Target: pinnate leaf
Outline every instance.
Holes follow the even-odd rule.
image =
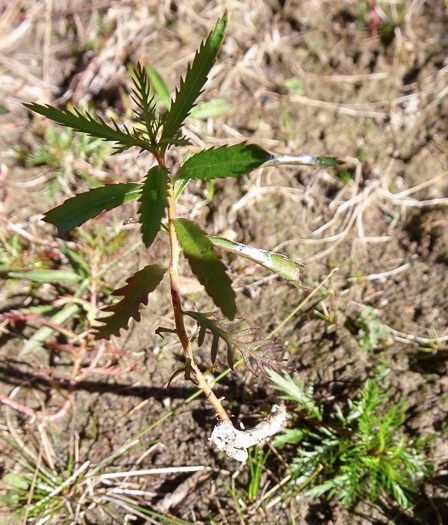
[[[214,247],[204,231],[196,224],[186,219],[176,219],[174,223],[177,235],[186,257],[194,274],[205,288],[207,293],[213,300],[216,306],[220,308],[224,315],[230,319],[235,317],[236,311],[235,294],[231,286],[231,281],[226,272],[226,268],[221,261],[221,257]]]
[[[300,267],[304,264],[288,259],[285,255],[278,253],[256,248],[250,247],[246,245],[226,239],[217,237],[209,237],[212,243],[216,246],[236,255],[241,256],[261,265],[285,279],[298,284],[299,282]]]
[[[147,135],[151,144],[155,145],[157,140],[157,134],[160,126],[160,122],[156,115],[156,107],[153,94],[151,94],[150,81],[146,72],[139,63],[134,69],[132,74],[132,78],[135,88],[133,91],[134,94],[133,99],[137,106],[136,116],[138,121],[145,123],[146,128],[148,135]]]
[[[44,216],[44,220],[55,225],[61,234],[65,233],[106,211],[110,210],[138,197],[142,191],[142,184],[137,184],[129,183],[127,184],[109,184],[78,195],[65,201],[64,203],[48,212]]]
[[[108,141],[115,142],[116,152],[122,151],[133,146],[139,147],[142,149],[149,150],[149,143],[140,137],[134,132],[130,132],[125,126],[125,131],[120,130],[117,124],[112,120],[113,128],[105,123],[104,120],[97,116],[96,119],[87,112],[84,114],[75,107],[72,112],[66,108],[58,109],[48,105],[44,106],[32,103],[34,104],[25,104],[25,106],[32,110],[76,131],[83,132],[95,137]]]
[[[280,371],[288,370],[284,363],[286,361],[277,355],[284,352],[274,339],[265,339],[257,340],[256,337],[261,330],[257,328],[250,328],[238,330],[237,325],[245,319],[240,318],[233,321],[223,318],[218,318],[215,314],[207,313],[205,314],[193,311],[186,311],[183,315],[187,315],[195,320],[199,326],[198,337],[198,345],[202,346],[206,334],[212,334],[211,356],[212,364],[216,360],[219,342],[220,338],[227,344],[227,363],[233,371],[233,367],[235,350],[239,350],[246,366],[256,377],[259,371],[268,377],[268,369]]]
[[[243,143],[232,146],[223,146],[217,149],[212,148],[199,152],[184,163],[179,169],[176,174],[175,179],[200,179],[205,180],[226,177],[237,177],[247,173],[259,167],[264,164],[272,158],[271,154],[259,146],[252,144]]]
[[[148,295],[155,289],[162,279],[167,269],[159,265],[148,265],[127,280],[126,285],[114,291],[112,295],[119,296],[123,296],[123,299],[116,303],[101,310],[103,312],[112,312],[112,316],[98,320],[105,323],[101,326],[99,326],[95,334],[96,338],[108,338],[112,335],[119,335],[121,328],[127,329],[130,318],[140,321],[140,305],[148,305]]]
[[[162,219],[165,215],[165,210],[168,205],[168,169],[164,166],[155,166],[149,170],[143,186],[143,189],[139,200],[140,204],[139,210],[142,235],[145,246],[148,247],[151,245],[160,229],[160,224]]]
[[[181,82],[180,86],[176,92],[175,99],[172,103],[170,109],[163,120],[163,125],[162,140],[168,141],[172,138],[177,138],[178,131],[189,114],[197,99],[201,93],[209,72],[212,67],[221,47],[227,22],[227,16],[226,14],[218,20],[214,29],[209,35],[206,41],[202,43],[192,63],[189,67],[185,77]]]

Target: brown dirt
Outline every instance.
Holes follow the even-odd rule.
[[[268,273],[236,258],[227,258],[238,294],[239,312],[266,334],[276,327],[332,268],[339,267],[331,281],[329,297],[316,296],[278,335],[290,353],[290,362],[305,382],[312,381],[321,396],[343,404],[380,368],[392,369],[385,382],[409,400],[408,434],[435,434],[432,456],[437,475],[417,504],[413,518],[391,507],[385,510],[360,505],[348,513],[337,502],[313,501],[302,495],[287,505],[281,502],[268,509],[251,510],[247,497],[248,469],[222,457],[206,441],[215,423],[213,413],[201,397],[184,406],[181,402],[195,391],[191,383],[179,380],[167,391],[164,385],[182,362],[181,349],[168,335],[164,341],[153,334],[157,326],[173,326],[166,284],[153,293],[141,321],[113,343],[127,355],[109,357],[101,364],[123,368],[136,362],[136,370],[121,376],[89,376],[78,388],[72,411],[53,427],[63,455],[72,447],[67,436],[79,436],[79,461],[97,463],[170,411],[174,413],[147,433],[144,440],[158,443],[144,458],[140,447],[115,461],[121,469],[194,466],[207,466],[207,474],[189,489],[186,499],[169,512],[192,523],[292,523],[321,524],[408,523],[443,523],[446,504],[447,421],[448,232],[447,133],[447,11],[442,2],[378,3],[384,16],[379,37],[374,37],[366,3],[277,1],[113,2],[111,6],[80,1],[51,3],[14,0],[0,8],[1,102],[10,112],[0,116],[0,143],[4,218],[50,244],[54,229],[41,221],[41,213],[89,185],[68,167],[65,184],[52,202],[44,201],[51,167],[26,166],[14,157],[17,147],[35,148],[47,123],[30,117],[21,102],[58,103],[72,98],[78,105],[92,101],[100,113],[108,107],[123,116],[130,87],[126,66],[139,61],[152,65],[173,89],[201,39],[206,35],[226,6],[230,10],[226,41],[203,98],[223,97],[233,107],[227,114],[203,121],[190,120],[184,130],[196,148],[249,140],[280,154],[328,154],[347,159],[350,165],[346,173],[306,168],[264,169],[240,180],[217,181],[214,200],[209,203],[205,184],[191,184],[180,200],[179,210],[215,236],[231,229],[237,241],[279,251],[308,264],[303,271],[305,291],[278,280],[260,281]],[[5,324],[0,353],[0,393],[9,394],[14,386],[21,385],[17,400],[38,409],[43,399],[49,412],[62,401],[46,368],[55,364],[57,378],[67,371],[70,359],[58,363],[47,348],[20,358],[21,336],[30,337],[38,323]],[[226,398],[226,408],[248,425],[275,401],[265,379],[249,376],[241,367],[217,384],[216,393]],[[30,301],[39,305],[56,299],[60,290],[5,281],[0,291],[4,312]],[[370,351],[360,348],[355,321],[364,307],[373,305],[391,337]],[[105,159],[106,179],[141,180],[152,159],[130,152]],[[163,262],[168,252],[164,239],[159,239],[149,255],[138,251],[105,278],[114,287],[148,262]],[[139,499],[150,508],[192,474],[179,473],[137,478],[136,487],[157,495]],[[84,230],[98,235],[100,230],[111,236],[115,227],[137,211],[131,203],[122,215],[112,212]],[[22,239],[26,267],[46,263],[53,248]],[[183,283],[187,304],[209,312],[212,305],[189,277]],[[285,474],[284,464],[273,456],[262,478],[263,487],[272,488]],[[39,436],[36,423],[12,412],[12,423],[20,434]],[[124,252],[137,238],[136,225],[128,225],[116,251]],[[323,300],[337,320],[330,325],[315,315]],[[241,517],[226,485],[239,491],[244,506]],[[5,407],[0,408],[0,428],[8,433]],[[286,79],[297,78],[297,92],[288,91]],[[207,350],[198,351],[200,364],[207,366]],[[124,523],[108,514],[102,515],[104,523]],[[12,468],[6,450],[0,466]],[[33,390],[40,392],[37,399],[27,380],[37,375]],[[12,236],[4,222],[1,235]],[[173,167],[181,159],[172,155]],[[113,255],[105,253],[102,264]]]

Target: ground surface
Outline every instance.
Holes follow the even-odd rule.
[[[249,469],[223,457],[206,441],[216,421],[202,397],[182,404],[195,390],[193,384],[179,380],[167,391],[166,382],[183,361],[180,346],[167,336],[164,341],[153,333],[158,326],[173,326],[166,283],[152,295],[140,325],[134,324],[113,346],[124,354],[106,354],[100,366],[129,372],[122,375],[91,375],[78,386],[72,408],[52,425],[54,441],[45,425],[4,407],[0,409],[0,426],[5,435],[41,443],[47,457],[55,439],[63,462],[76,449],[76,465],[98,463],[153,424],[139,443],[155,443],[131,450],[114,462],[122,471],[170,467],[172,472],[132,478],[112,495],[106,484],[91,496],[119,514],[96,507],[102,523],[123,523],[134,511],[125,503],[135,500],[153,510],[165,495],[181,485],[185,497],[158,509],[193,523],[445,523],[448,515],[443,482],[448,454],[447,439],[448,241],[447,122],[448,112],[447,11],[442,2],[380,2],[373,14],[366,2],[191,1],[33,2],[14,0],[0,3],[0,103],[8,112],[0,117],[2,216],[2,345],[0,349],[0,392],[36,410],[56,411],[62,400],[58,380],[70,373],[73,356],[57,349],[71,340],[67,334],[25,355],[18,354],[43,319],[10,320],[4,313],[23,307],[47,304],[77,289],[6,278],[9,270],[23,271],[49,266],[67,268],[54,243],[54,228],[42,221],[42,213],[96,181],[140,181],[153,160],[133,152],[78,163],[72,152],[60,162],[63,175],[55,176],[55,164],[32,165],[19,159],[17,151],[35,152],[49,123],[28,113],[22,102],[93,104],[99,113],[127,119],[130,85],[127,66],[138,61],[156,68],[172,91],[197,47],[226,7],[230,10],[226,40],[202,100],[221,99],[228,111],[204,120],[190,119],[184,131],[196,148],[248,140],[280,154],[333,154],[348,161],[344,171],[283,168],[262,170],[240,180],[217,181],[212,202],[206,184],[191,184],[180,199],[179,213],[200,223],[212,235],[229,235],[241,242],[280,252],[304,262],[303,291],[277,279],[265,279],[267,271],[229,257],[240,312],[251,326],[260,327],[267,336],[334,267],[340,268],[330,279],[328,297],[319,293],[277,333],[302,381],[312,381],[320,397],[336,404],[354,397],[367,378],[390,368],[384,382],[392,387],[392,399],[407,394],[409,409],[404,431],[410,435],[435,434],[431,455],[437,475],[419,496],[414,517],[386,505],[358,506],[347,512],[336,502],[312,501],[303,494],[286,502],[277,498],[282,490],[274,491],[268,505],[248,500]],[[138,240],[138,226],[122,224],[137,211],[131,203],[124,212],[111,212],[69,239],[92,267],[100,268]],[[221,380],[215,388],[237,420],[249,425],[276,401],[265,379],[252,377],[241,367]],[[136,250],[104,277],[113,288],[149,262],[165,262],[169,249],[161,236],[150,254]],[[387,335],[363,349],[357,320],[366,306],[373,306]],[[288,457],[271,456],[261,480],[261,490],[270,490],[285,476]],[[188,305],[207,311],[211,305],[186,269],[182,285]],[[0,463],[5,472],[15,468],[18,450],[6,445]],[[181,470],[185,466],[206,467],[197,474]],[[200,351],[199,360],[207,367],[207,350]],[[169,160],[176,167],[185,151]],[[87,513],[78,523],[94,523]],[[320,318],[315,311],[328,315],[331,323]],[[375,12],[380,16],[377,36]],[[137,523],[147,522],[136,512]]]

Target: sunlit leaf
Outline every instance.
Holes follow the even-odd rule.
[[[171,105],[170,93],[168,88],[166,84],[163,79],[157,71],[149,65],[145,66],[146,71],[151,83],[151,85],[155,92],[158,96],[167,110],[169,110]]]
[[[155,289],[162,279],[167,269],[159,265],[148,265],[127,280],[126,285],[114,291],[111,295],[124,297],[115,304],[102,309],[101,312],[112,313],[110,317],[97,319],[98,321],[104,323],[95,331],[95,338],[108,338],[112,335],[120,336],[120,329],[127,329],[129,321],[133,317],[136,321],[140,321],[140,305],[148,305],[148,295]]]
[[[175,99],[163,121],[163,127],[162,138],[168,140],[171,138],[178,138],[176,136],[185,119],[189,114],[197,99],[201,93],[209,72],[212,67],[221,47],[224,36],[227,20],[227,16],[225,13],[222,18],[218,20],[214,29],[209,35],[206,41],[202,43],[192,63],[189,67],[185,77],[181,82],[180,86],[176,92]]]
[[[283,155],[274,155],[262,166],[265,167],[283,165],[301,165],[305,166],[328,167],[336,167],[345,163],[344,161],[335,157],[314,155],[301,155],[297,156]]]
[[[62,281],[74,283],[78,283],[82,281],[83,277],[71,271],[59,270],[34,270],[36,271],[22,272],[9,272],[8,277],[12,278],[21,279],[25,279],[36,282],[57,282]]]
[[[283,278],[298,284],[299,280],[300,268],[304,266],[303,264],[289,259],[284,255],[278,253],[256,248],[250,247],[240,243],[217,237],[209,237],[212,243],[216,246],[236,255],[241,256],[263,266]]]
[[[136,198],[141,194],[142,188],[141,184],[130,184],[109,184],[78,195],[65,201],[63,204],[47,212],[44,216],[44,220],[55,225],[61,234],[65,233],[106,211],[110,210],[118,206]]]
[[[190,118],[200,120],[204,120],[226,114],[232,109],[232,105],[228,103],[225,99],[221,98],[212,98],[212,99],[197,103],[197,106],[193,107],[190,113]]]
[[[265,164],[272,156],[269,152],[254,144],[241,143],[233,146],[223,146],[217,149],[212,148],[199,152],[188,160],[180,167],[175,176],[176,179],[186,178],[191,179],[200,179],[205,180],[226,177],[237,177],[247,173]]]
[[[66,108],[58,109],[48,105],[44,106],[32,103],[34,104],[25,104],[26,107],[59,123],[70,128],[107,141],[115,142],[116,151],[122,151],[133,146],[136,146],[146,150],[150,149],[147,141],[141,139],[135,132],[131,132],[124,126],[125,131],[120,130],[117,124],[112,120],[113,127],[109,126],[98,116],[94,118],[87,111],[85,115],[75,107],[72,112]]]
[[[143,186],[143,190],[139,200],[140,204],[139,210],[142,235],[145,246],[148,247],[151,245],[160,229],[160,224],[162,219],[165,215],[165,211],[168,205],[168,169],[164,166],[155,166],[149,170]]]
[[[178,219],[174,221],[176,232],[185,255],[189,262],[192,270],[200,282],[205,288],[207,293],[213,300],[216,306],[220,308],[224,315],[230,319],[235,317],[236,311],[235,294],[231,286],[231,281],[226,272],[226,268],[221,261],[221,257],[214,247],[204,231],[196,224],[186,219]]]

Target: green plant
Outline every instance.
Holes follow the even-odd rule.
[[[72,128],[64,128],[50,124],[44,134],[44,142],[40,144],[32,151],[28,151],[22,148],[18,150],[17,156],[27,164],[48,166],[51,170],[51,177],[47,183],[46,192],[49,200],[53,199],[67,180],[75,174],[83,178],[91,185],[95,187],[102,185],[97,176],[104,166],[106,157],[112,153],[112,146],[98,138],[92,137],[85,133],[80,133],[75,137]]]
[[[182,373],[200,387],[214,408],[220,421],[231,425],[229,416],[212,390],[196,360],[193,349],[193,342],[202,345],[207,334],[212,335],[211,352],[212,367],[216,362],[219,342],[223,339],[227,348],[227,361],[232,368],[235,350],[239,350],[246,364],[252,372],[266,372],[267,368],[281,369],[284,365],[277,357],[281,349],[274,340],[258,340],[259,330],[254,328],[239,330],[235,296],[228,273],[217,248],[246,258],[265,267],[297,285],[299,277],[300,264],[282,255],[227,240],[209,236],[195,223],[185,218],[178,218],[176,212],[176,200],[190,180],[209,180],[226,177],[239,177],[259,168],[285,164],[324,167],[338,166],[342,162],[332,157],[310,155],[290,156],[273,154],[254,144],[243,143],[204,150],[194,154],[189,153],[177,171],[173,172],[166,164],[166,153],[170,147],[189,145],[188,140],[182,135],[181,127],[193,109],[207,79],[208,74],[219,52],[224,36],[227,19],[226,13],[199,49],[167,110],[160,114],[151,91],[151,82],[146,70],[141,65],[134,68],[132,78],[134,85],[133,99],[136,104],[136,123],[133,127],[119,126],[113,119],[109,125],[101,118],[73,109],[27,104],[28,108],[74,130],[114,143],[115,154],[132,147],[152,154],[157,164],[149,170],[143,182],[110,184],[73,197],[45,214],[45,220],[57,226],[60,233],[65,233],[102,213],[134,199],[139,200],[139,219],[143,243],[148,250],[161,229],[168,237],[170,257],[168,266],[150,264],[128,279],[126,285],[114,291],[113,295],[123,297],[120,301],[103,309],[110,317],[100,317],[96,332],[96,339],[108,339],[112,335],[119,335],[121,329],[127,329],[130,318],[140,320],[139,307],[148,302],[148,296],[159,284],[167,273],[169,277],[175,329],[159,327],[158,333],[174,333],[182,344],[186,365],[172,375]],[[192,271],[223,315],[184,310],[179,289],[180,254],[182,250]],[[188,336],[186,319],[192,319],[198,328]]]
[[[377,311],[372,306],[367,306],[362,311],[359,317],[356,319],[355,324],[358,328],[357,338],[360,345],[362,347],[369,350],[376,348],[381,341],[388,339],[390,335],[388,329],[385,327],[380,318]]]
[[[248,490],[248,497],[250,501],[256,500],[260,486],[263,468],[270,454],[270,449],[265,453],[263,452],[263,448],[258,446],[258,445],[249,449],[249,458],[250,480]]]
[[[406,410],[406,399],[401,397],[388,409],[387,402],[390,398],[389,391],[381,388],[377,379],[368,380],[356,401],[348,401],[345,412],[336,404],[334,412],[327,414],[322,404],[315,401],[311,385],[306,392],[299,380],[270,372],[274,388],[286,394],[281,397],[295,404],[291,426],[275,439],[274,446],[281,447],[292,442],[297,448],[291,467],[292,484],[291,490],[300,490],[314,479],[316,483],[306,494],[316,497],[327,494],[328,499],[336,495],[345,507],[364,497],[374,502],[380,495],[389,495],[402,507],[409,509],[417,492],[416,483],[431,472],[431,466],[425,455],[431,438],[410,439],[402,433]]]

